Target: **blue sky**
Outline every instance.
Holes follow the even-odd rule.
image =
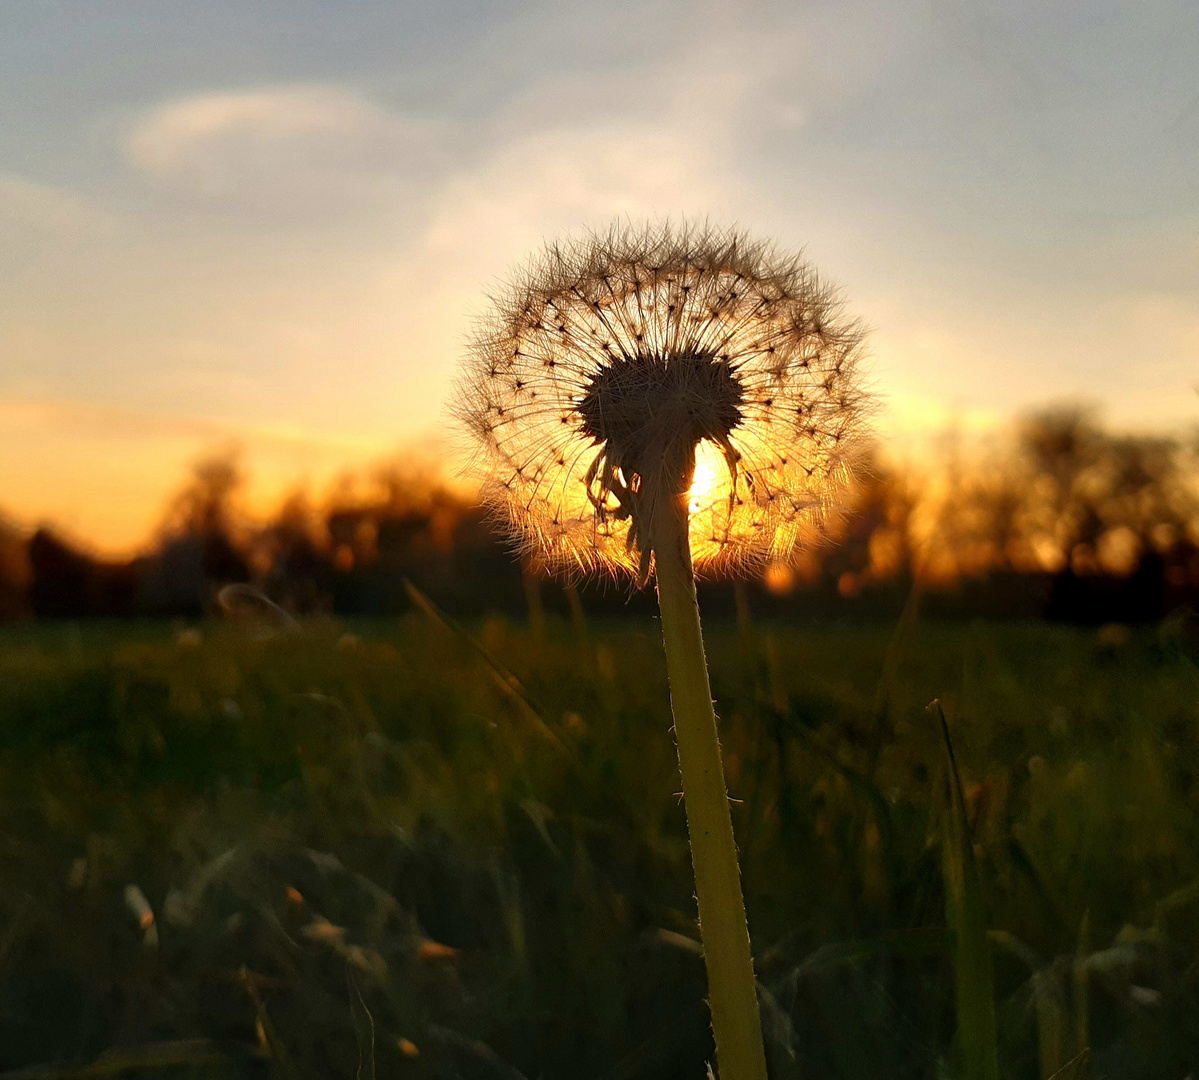
[[[108,547],[132,546],[149,535],[163,499],[198,452],[236,441],[265,502],[300,480],[319,482],[404,446],[435,447],[445,427],[443,405],[471,313],[507,267],[548,236],[622,216],[706,215],[805,249],[870,326],[882,432],[900,441],[951,423],[982,431],[1044,401],[1091,401],[1117,427],[1190,427],[1199,401],[1199,12],[1192,3],[860,2],[854,3],[287,3],[155,0],[0,0],[0,421],[0,506],[27,522],[45,517]]]

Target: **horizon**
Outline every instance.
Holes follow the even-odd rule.
[[[328,452],[328,443],[316,448],[321,466],[304,471],[288,471],[288,449],[313,452],[314,443],[300,432],[263,432],[254,446],[276,451],[275,471],[259,472],[244,440],[211,438],[179,466],[148,511],[145,530],[126,542],[107,543],[50,517],[23,521],[0,503],[0,525],[28,538],[42,530],[89,558],[115,564],[157,554],[174,535],[173,514],[179,498],[192,489],[200,473],[210,465],[230,466],[236,477],[229,506],[235,533],[256,535],[288,517],[299,500],[318,536],[328,515],[338,510],[380,507],[397,480],[409,495],[444,491],[463,508],[484,506],[478,488],[480,479],[460,455],[461,445],[438,432],[374,454],[365,452],[342,458]],[[1159,427],[1116,427],[1094,408],[1078,402],[1056,400],[1002,419],[983,414],[947,413],[936,426],[867,433],[866,463],[855,474],[849,490],[861,493],[877,478],[899,485],[916,483],[936,504],[955,475],[969,486],[985,485],[1026,461],[1025,424],[1075,416],[1097,439],[1097,446],[1115,447],[1120,440],[1170,440],[1184,470],[1199,447],[1199,424],[1172,431]],[[129,517],[116,516],[117,528],[127,529]],[[1193,467],[1186,482],[1194,489]]]
[[[240,473],[238,506],[247,524],[259,527],[274,517],[289,500],[301,495],[319,509],[334,505],[347,485],[358,488],[397,465],[408,473],[424,471],[429,486],[445,485],[470,502],[476,489],[458,438],[434,427],[391,444],[322,435],[294,428],[223,425],[202,417],[174,418],[130,413],[113,407],[90,407],[76,402],[22,403],[0,402],[0,413],[19,424],[25,411],[28,438],[46,435],[39,428],[47,414],[68,421],[99,415],[133,442],[145,438],[138,429],[143,423],[153,433],[162,433],[172,452],[143,475],[131,470],[123,447],[92,472],[70,477],[78,448],[69,436],[52,449],[68,457],[61,465],[64,482],[46,492],[38,474],[28,475],[27,513],[13,512],[22,500],[0,501],[0,522],[27,534],[44,528],[96,558],[116,560],[134,558],[152,550],[159,541],[171,501],[187,483],[197,464],[218,458],[233,459]],[[1078,398],[1042,401],[1007,415],[926,404],[925,423],[910,418],[906,425],[881,403],[869,436],[882,461],[909,473],[935,472],[937,452],[950,438],[960,461],[973,465],[1012,450],[1021,420],[1060,411],[1078,411],[1093,421],[1101,432],[1114,436],[1186,438],[1199,436],[1199,423],[1114,425],[1094,403]],[[0,471],[3,496],[22,489]],[[98,472],[107,487],[95,487]]]

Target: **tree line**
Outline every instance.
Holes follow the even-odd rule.
[[[1112,434],[1083,409],[1057,409],[1030,416],[984,451],[948,436],[922,461],[902,465],[875,455],[860,472],[845,512],[790,566],[772,566],[740,585],[740,595],[764,614],[848,612],[893,614],[918,590],[926,606],[950,614],[1135,622],[1158,619],[1199,599],[1199,445],[1177,437]],[[408,580],[449,610],[466,614],[496,610],[517,613],[531,604],[569,609],[561,586],[541,581],[535,567],[523,565],[466,494],[411,465],[394,464],[319,504],[301,492],[288,499],[270,520],[256,523],[237,511],[244,478],[235,455],[220,454],[201,461],[167,510],[153,549],[128,561],[95,558],[46,527],[27,533],[0,522],[0,618],[199,617],[215,610],[221,587],[243,582],[294,614],[388,615],[409,607]],[[589,610],[612,613],[645,608],[645,600],[617,583],[579,582]],[[735,597],[730,583],[705,583],[707,608],[732,611]]]

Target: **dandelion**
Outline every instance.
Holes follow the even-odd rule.
[[[648,572],[653,544],[648,532],[658,507],[687,492],[691,554],[697,568],[733,569],[785,562],[797,545],[820,524],[849,469],[863,402],[854,372],[863,339],[860,325],[843,317],[835,296],[809,265],[735,232],[705,227],[616,229],[578,243],[552,245],[497,298],[473,345],[456,409],[480,447],[488,501],[503,513],[527,553],[551,568]]]
[[[850,471],[864,404],[856,372],[863,336],[861,325],[845,318],[835,295],[808,264],[740,233],[703,226],[619,227],[574,243],[552,244],[507,285],[480,326],[458,389],[456,412],[474,437],[484,496],[531,559],[566,573],[608,571],[657,584],[718,1059],[727,1080],[765,1080],[765,1065],[748,933],[695,594],[695,570],[741,571],[783,564],[825,519]]]

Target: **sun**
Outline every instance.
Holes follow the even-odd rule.
[[[689,511],[694,515],[722,500],[727,500],[732,482],[727,462],[721,450],[709,440],[703,440],[696,446],[696,464],[689,492]]]

